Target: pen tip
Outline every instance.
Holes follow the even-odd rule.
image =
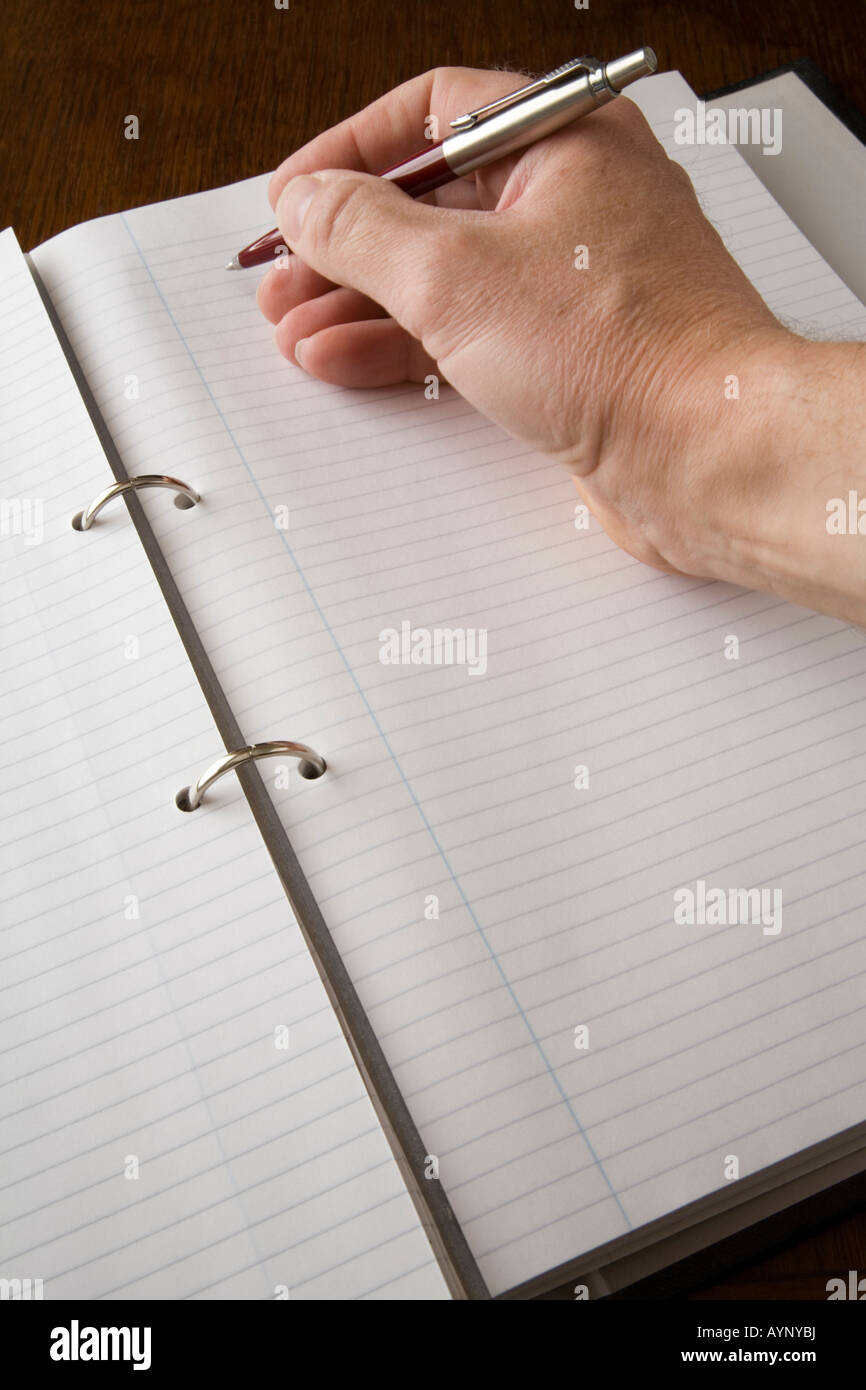
[[[238,270],[242,268],[237,256],[236,256],[224,266],[226,270]]]

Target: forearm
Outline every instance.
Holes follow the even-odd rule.
[[[753,401],[730,401],[730,406],[744,405],[747,418],[741,460],[746,526],[726,555],[724,541],[713,558],[716,571],[731,566],[730,578],[866,627],[866,344],[814,342],[786,333],[756,355],[747,377]],[[740,438],[735,419],[731,420],[730,445],[737,450]]]
[[[774,325],[727,349],[708,355],[667,424],[667,445],[681,481],[679,510],[652,538],[663,561],[676,570],[760,589],[866,627],[866,344],[813,342]]]

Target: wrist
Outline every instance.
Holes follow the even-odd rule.
[[[763,590],[864,626],[866,620],[866,453],[862,446],[864,422],[863,391],[866,344],[813,342],[774,325],[756,331],[748,341],[713,357],[700,371],[700,384],[687,395],[679,427],[686,451],[679,468],[691,482],[693,521],[660,552],[673,568]]]

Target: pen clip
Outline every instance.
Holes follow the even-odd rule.
[[[472,128],[481,121],[497,113],[507,109],[542,91],[551,86],[557,85],[571,78],[581,71],[591,74],[603,66],[597,58],[585,56],[566,62],[540,78],[480,108],[462,115],[450,122],[450,126],[457,131],[464,131]]]

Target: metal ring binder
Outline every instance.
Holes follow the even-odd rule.
[[[180,810],[189,812],[198,808],[206,791],[215,781],[226,773],[250,761],[273,756],[293,756],[299,759],[298,771],[301,776],[310,780],[320,778],[326,770],[327,765],[324,759],[308,746],[300,743],[276,740],[248,746],[228,753],[208,767],[192,786],[183,787],[177,794],[175,801]]]
[[[72,519],[72,527],[77,530],[84,531],[90,528],[101,510],[113,499],[127,492],[149,487],[169,488],[177,492],[173,503],[180,509],[189,509],[201,500],[200,494],[189,485],[177,479],[163,475],[142,475],[115,483],[97,495],[85,510],[77,513]]]

